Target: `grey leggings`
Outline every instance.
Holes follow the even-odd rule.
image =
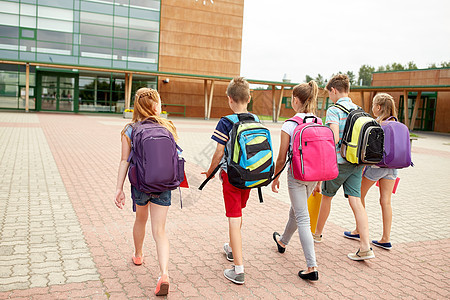
[[[283,244],[287,245],[297,229],[302,246],[306,261],[308,267],[317,267],[315,255],[314,244],[310,226],[310,220],[307,203],[307,199],[311,194],[317,182],[305,182],[294,179],[290,171],[288,174],[288,188],[290,197],[291,205],[289,213],[289,219],[280,240]]]

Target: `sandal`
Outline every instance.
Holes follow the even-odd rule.
[[[168,294],[169,290],[169,280],[167,275],[165,274],[158,278],[158,280],[157,285],[154,292],[156,296],[164,296]]]
[[[133,254],[132,259],[133,263],[138,266],[143,264],[144,256],[139,257],[135,257]]]

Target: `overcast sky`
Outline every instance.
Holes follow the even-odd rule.
[[[304,82],[306,74],[314,77],[319,73],[326,78],[337,72],[353,71],[357,78],[360,65],[367,64],[377,67],[395,62],[403,64],[413,60],[419,68],[426,68],[429,64],[450,61],[450,0],[311,0],[307,1],[297,0],[245,0],[243,29],[241,75],[251,79],[281,81],[285,73],[294,82]]]

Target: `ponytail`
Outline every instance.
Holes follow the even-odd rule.
[[[317,105],[317,98],[319,90],[317,83],[313,79],[309,82],[300,84],[294,87],[293,92],[293,97],[297,97],[302,104],[303,110],[306,113],[315,113]]]

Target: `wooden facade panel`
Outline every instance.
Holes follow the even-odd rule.
[[[450,68],[446,69],[444,69],[440,70],[439,74],[439,78],[450,78]]]
[[[218,37],[232,38],[240,40],[242,37],[242,28],[235,27],[223,25],[213,25],[206,23],[201,23],[194,20],[190,21],[176,20],[168,18],[161,21],[161,35],[166,34],[169,32],[179,32],[204,35]]]
[[[436,109],[435,124],[434,131],[441,132],[450,133],[450,119],[448,116],[450,109],[450,92],[438,92],[438,97]]]
[[[170,32],[170,34],[161,34],[161,44],[177,44],[197,46],[200,47],[200,45],[208,45],[209,48],[226,50],[235,51],[240,51],[240,40],[229,38],[208,36],[206,35],[185,33],[181,32]]]
[[[213,11],[209,11],[195,10],[185,8],[178,6],[164,6],[164,12],[168,17],[166,18],[184,22],[188,21],[192,22],[205,23],[214,26],[221,25],[225,25],[242,29],[242,23],[240,23],[240,16],[238,15],[227,14],[221,13],[217,13]]]
[[[207,60],[222,62],[239,61],[240,59],[240,51],[229,51],[220,49],[204,48],[186,45],[168,44],[163,44],[160,49],[168,56],[173,56],[192,59]]]
[[[160,64],[164,64],[165,68],[161,68],[160,67],[161,71],[169,72],[190,74],[209,75],[229,77],[233,77],[239,75],[240,67],[240,63],[212,61],[185,58],[166,56],[160,59]]]
[[[224,0],[214,1],[214,5],[210,5],[209,0],[205,0],[208,2],[207,5],[203,5],[203,0],[196,1],[194,0],[182,0],[184,1],[176,0],[162,0],[162,7],[166,8],[175,7],[179,7],[187,9],[193,9],[199,11],[213,12],[216,14],[221,14],[235,16],[240,16],[243,10],[244,0]]]
[[[407,72],[410,74],[411,84],[412,85],[418,85],[414,82],[416,81],[429,80],[437,82],[437,81],[439,77],[439,70],[427,70],[425,71],[421,71],[417,72],[411,71],[413,72]]]

